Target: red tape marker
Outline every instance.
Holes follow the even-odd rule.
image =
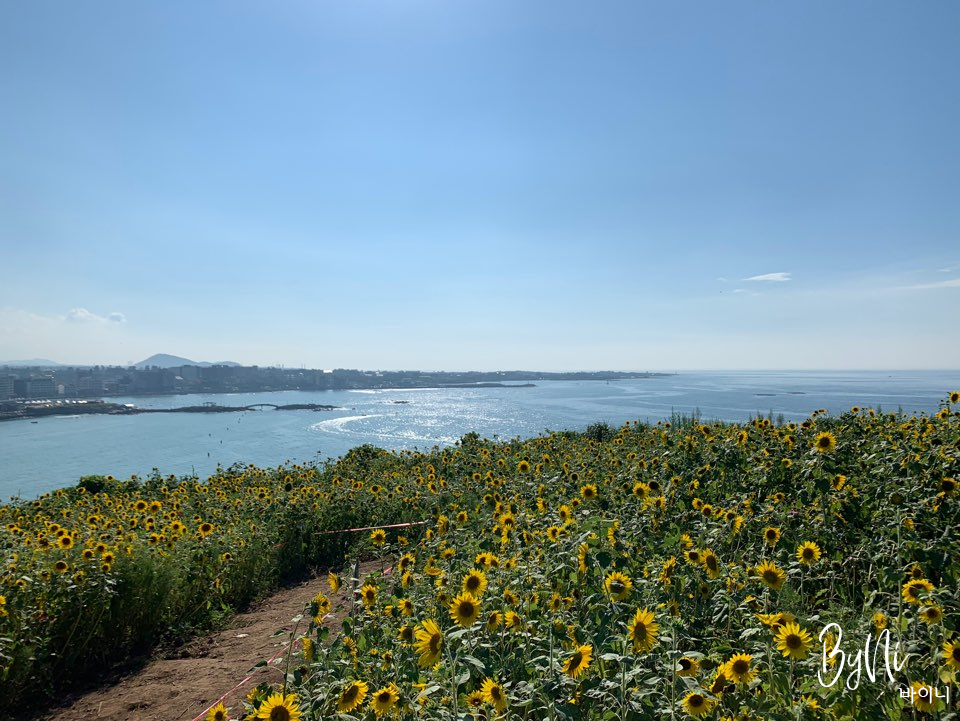
[[[217,699],[196,717],[192,721],[202,721],[203,717],[209,713],[214,707],[225,699],[231,694],[253,678],[257,674],[255,672],[248,675],[232,688]],[[267,667],[287,650],[284,646],[272,657],[267,662]]]

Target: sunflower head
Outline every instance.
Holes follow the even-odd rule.
[[[481,687],[481,691],[486,702],[494,706],[498,713],[502,713],[507,708],[507,696],[503,687],[493,679],[487,677]]]
[[[462,627],[465,628],[472,626],[477,620],[480,614],[480,603],[473,595],[468,592],[464,592],[454,598],[449,607],[449,612],[452,619]]]
[[[377,589],[374,585],[366,584],[361,589],[360,596],[363,603],[368,609],[375,605],[377,598]]]
[[[822,551],[817,544],[810,541],[806,541],[798,547],[796,553],[797,559],[801,564],[808,565],[813,565],[820,559]]]
[[[368,692],[368,683],[361,681],[351,681],[342,689],[337,701],[336,707],[338,712],[343,713],[349,713],[361,705],[366,697]],[[271,718],[266,715],[265,719]]]
[[[301,713],[294,694],[289,694],[285,696],[279,693],[275,693],[270,695],[265,699],[257,710],[257,714],[255,718],[267,721],[298,721],[301,717]]]
[[[593,649],[592,645],[583,645],[576,648],[572,656],[566,660],[562,671],[574,678],[577,678],[585,672],[589,666],[592,657]]]
[[[415,646],[419,656],[418,662],[421,667],[426,668],[434,666],[439,660],[441,653],[443,641],[443,636],[435,621],[428,619],[415,631],[416,642]]]
[[[205,721],[227,721],[228,717],[228,713],[226,708],[223,703],[219,703],[210,709],[205,718]]]
[[[905,601],[913,605],[919,605],[925,595],[931,593],[934,589],[933,584],[924,578],[914,578],[906,583],[902,588],[902,596]]]
[[[812,640],[809,633],[801,628],[797,623],[789,622],[779,628],[776,638],[777,647],[782,652],[784,656],[794,660],[801,660],[806,656],[812,644]]]
[[[659,625],[655,620],[654,614],[647,608],[637,610],[627,627],[628,637],[631,641],[635,653],[646,652],[650,651],[656,643],[659,629]]]
[[[607,593],[611,600],[618,602],[622,601],[630,594],[633,584],[629,577],[617,571],[612,571],[606,578],[604,582],[604,586]]]
[[[732,682],[746,684],[754,677],[755,672],[752,668],[752,656],[747,654],[736,654],[727,661],[723,668],[723,672]]]
[[[399,689],[395,684],[391,683],[373,693],[370,703],[375,713],[378,718],[390,712],[393,708],[399,699]]]
[[[943,655],[946,665],[955,670],[960,669],[960,639],[958,639],[953,642],[944,642],[943,649]]]
[[[779,590],[782,586],[786,579],[786,573],[771,561],[765,561],[758,565],[755,569],[756,574],[765,585],[774,590]]]
[[[690,716],[696,718],[700,718],[705,716],[711,712],[716,702],[701,693],[692,691],[683,698],[682,703],[685,712]]]
[[[814,442],[814,447],[818,453],[829,453],[835,451],[837,442],[836,438],[832,433],[825,431],[816,435]]]

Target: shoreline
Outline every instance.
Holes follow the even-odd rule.
[[[175,408],[142,408],[134,406],[112,403],[100,400],[91,400],[65,404],[61,403],[41,404],[17,403],[15,408],[7,410],[0,410],[0,421],[27,420],[36,420],[40,418],[58,416],[101,415],[134,415],[150,413],[219,413],[256,412],[269,408],[273,410],[308,410],[316,412],[342,410],[340,406],[320,404],[291,404],[281,405],[270,403],[262,403],[243,406],[222,406],[214,404],[205,404],[198,406],[186,406]]]

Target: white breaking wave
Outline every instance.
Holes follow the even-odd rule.
[[[364,415],[348,416],[324,420],[310,426],[311,430],[334,432],[346,432],[345,426],[354,421],[379,417],[383,414],[370,414]]]

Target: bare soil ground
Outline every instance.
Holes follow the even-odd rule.
[[[264,681],[282,683],[289,634],[294,628],[293,618],[304,612],[305,606],[320,591],[330,597],[336,611],[339,601],[346,607],[351,585],[347,579],[336,596],[330,595],[325,575],[279,591],[249,611],[235,617],[226,630],[194,641],[178,650],[176,658],[158,658],[112,685],[100,688],[68,701],[67,705],[40,717],[39,721],[192,721],[229,691],[224,701],[234,717],[242,715],[242,701],[249,690]],[[257,663],[273,657],[280,652],[278,660],[253,672],[253,677],[238,688],[233,688],[246,678]],[[341,608],[327,622],[334,634],[339,630],[344,612]],[[360,565],[359,576],[380,569],[380,563]],[[280,628],[286,632],[281,636],[273,636]],[[306,630],[306,622],[301,622],[300,630]]]

